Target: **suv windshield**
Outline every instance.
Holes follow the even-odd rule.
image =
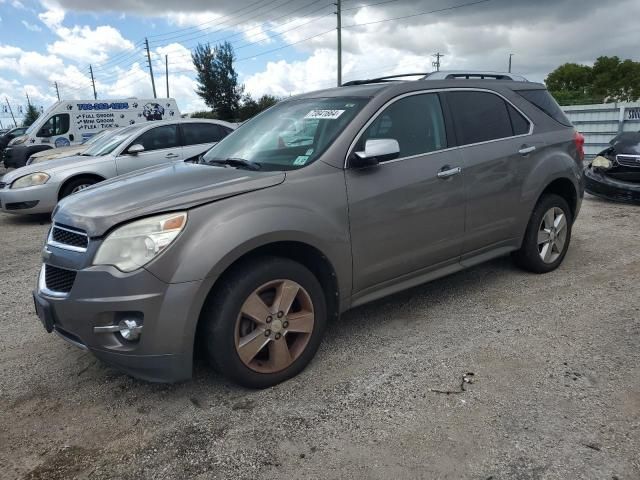
[[[291,170],[301,168],[311,163],[321,155],[368,101],[367,98],[318,98],[283,101],[248,122],[208,151],[201,162],[215,164],[230,161],[229,165],[240,167],[251,163],[261,170]]]
[[[84,151],[81,155],[86,156],[104,156],[109,154],[130,137],[132,133],[142,128],[145,125],[136,125],[127,127],[105,134],[101,139]]]

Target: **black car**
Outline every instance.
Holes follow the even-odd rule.
[[[1,135],[0,136],[0,151],[4,150],[7,146],[10,141],[19,136],[23,135],[26,131],[28,127],[18,127],[9,130]]]
[[[586,184],[585,188],[588,193],[614,201],[640,204],[640,132],[624,132],[613,138],[610,142],[610,146],[599,154],[585,169]]]

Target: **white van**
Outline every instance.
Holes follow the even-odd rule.
[[[24,135],[14,139],[5,151],[3,159],[7,168],[24,166],[31,155],[43,150],[79,144],[102,130],[122,127],[149,121],[179,119],[180,115],[175,99],[131,99],[97,100],[69,100],[57,102],[43,113],[29,128]]]

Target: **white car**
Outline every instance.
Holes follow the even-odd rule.
[[[49,213],[54,209],[60,199],[104,180],[156,165],[173,162],[194,161],[234,130],[234,126],[227,122],[216,120],[197,120],[156,121],[123,128],[93,145],[80,155],[26,166],[7,173],[0,180],[0,208],[5,212],[17,214]]]

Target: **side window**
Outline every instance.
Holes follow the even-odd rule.
[[[366,140],[373,139],[394,139],[398,141],[400,148],[400,158],[427,153],[447,148],[447,141],[444,120],[439,98],[437,94],[418,94],[403,98],[395,102],[385,109],[365,131],[356,144],[356,150],[364,150]]]
[[[182,126],[185,146],[192,145],[218,142],[226,135],[223,130],[219,125],[207,123],[184,123]]]
[[[70,115],[66,113],[55,115],[48,119],[37,133],[37,137],[49,137],[66,134],[69,130],[70,120]]]
[[[497,95],[487,92],[465,91],[447,92],[447,99],[456,127],[458,145],[465,145],[511,137],[513,132],[510,118],[505,101]]]
[[[530,129],[530,125],[529,121],[525,118],[511,105],[507,103],[507,106],[512,125],[514,135],[523,135],[529,133]]]
[[[141,144],[144,147],[145,151],[151,151],[177,147],[179,146],[178,137],[177,125],[163,125],[151,129],[142,134],[129,145]]]

